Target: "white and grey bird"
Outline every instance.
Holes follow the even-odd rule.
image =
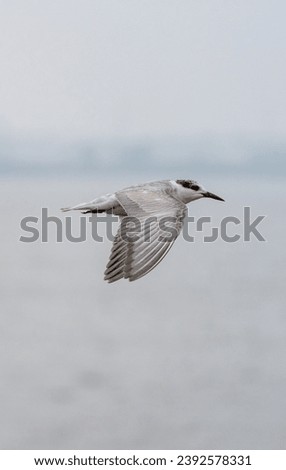
[[[160,263],[172,246],[182,229],[187,210],[186,204],[195,200],[205,197],[225,201],[220,197],[207,191],[194,180],[183,180],[179,179],[157,181],[129,187],[103,196],[86,203],[62,209],[62,211],[79,210],[83,213],[110,213],[120,216],[121,222],[119,229],[114,239],[110,257],[106,269],[104,279],[111,283],[123,278],[134,281],[146,275]],[[130,224],[133,220],[132,231]]]

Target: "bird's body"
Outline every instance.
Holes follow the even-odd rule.
[[[131,281],[136,280],[150,272],[162,260],[174,243],[182,228],[184,218],[187,212],[186,204],[194,200],[205,197],[221,200],[223,199],[206,191],[193,180],[162,180],[129,187],[82,204],[68,208],[62,209],[63,211],[78,210],[84,213],[112,213],[121,217],[121,224],[114,241],[110,257],[105,273],[105,281],[114,282],[122,278],[127,278]],[[132,221],[133,229],[129,229]]]

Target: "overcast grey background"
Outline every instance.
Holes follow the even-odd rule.
[[[285,100],[285,1],[179,0],[96,0],[0,1],[1,61],[0,100],[1,253],[0,290],[1,311],[0,358],[1,376],[0,399],[1,406],[0,447],[8,449],[109,449],[234,448],[285,449],[285,406],[286,386],[285,363],[285,218],[281,212],[285,198],[286,111]],[[145,278],[135,283],[122,282],[108,286],[102,279],[111,243],[56,243],[53,228],[49,243],[21,244],[20,220],[27,215],[40,216],[42,206],[65,221],[59,207],[75,204],[139,181],[164,178],[196,178],[208,189],[227,199],[225,205],[215,201],[198,201],[190,206],[190,215],[212,216],[216,225],[226,215],[241,217],[244,206],[250,206],[254,215],[268,215],[260,229],[268,242],[203,243],[200,237],[193,245],[180,238],[164,262]],[[75,235],[77,231],[78,214],[73,214]]]
[[[285,129],[286,98],[285,89],[285,22],[286,6],[284,0],[251,0],[247,1],[225,0],[182,0],[178,1],[162,0],[50,0],[45,2],[13,0],[1,2],[0,26],[1,30],[1,82],[0,95],[2,124],[24,133],[37,133],[84,137],[137,136],[176,136],[204,132],[242,132],[283,136]]]

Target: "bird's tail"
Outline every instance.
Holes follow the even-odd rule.
[[[62,208],[61,211],[65,212],[73,210],[79,210],[83,212],[84,213],[91,213],[89,212],[100,213],[105,212],[113,208],[115,201],[118,205],[118,203],[115,198],[114,195],[108,194],[108,195],[98,198],[89,202],[85,202],[74,206]]]
[[[88,211],[90,211],[95,208],[93,207],[92,207],[90,203],[84,203],[69,207],[61,208],[62,213],[63,212],[65,212],[73,210]]]

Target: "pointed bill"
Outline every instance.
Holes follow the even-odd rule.
[[[205,192],[203,193],[204,197],[206,197],[221,201],[224,201],[224,199],[210,192]]]

